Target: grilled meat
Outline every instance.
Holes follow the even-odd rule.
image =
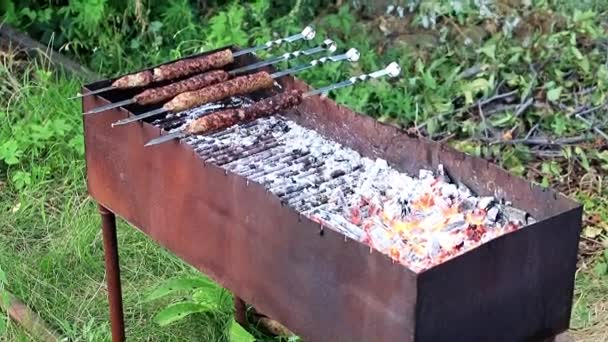
[[[174,98],[163,106],[167,111],[177,112],[189,109],[201,105],[221,100],[236,95],[244,95],[259,90],[272,88],[274,81],[270,74],[266,72],[258,72],[258,73],[237,77],[224,82],[209,86],[198,90],[182,93]]]
[[[161,87],[148,89],[135,96],[134,99],[137,103],[141,105],[156,104],[172,98],[182,93],[199,89],[206,87],[210,85],[226,81],[230,77],[228,73],[222,70],[215,70],[194,76],[184,80]]]
[[[118,79],[112,83],[112,86],[116,88],[123,89],[128,88],[141,87],[149,85],[153,80],[153,75],[151,71],[143,71],[133,74],[124,76]]]
[[[153,77],[154,81],[160,81],[173,79],[199,72],[202,72],[223,67],[235,61],[231,50],[227,49],[207,55],[199,57],[181,60],[170,64],[160,66],[154,69]]]
[[[291,91],[279,94],[259,101],[248,107],[224,110],[200,118],[190,123],[184,131],[188,134],[202,134],[227,128],[241,122],[250,121],[265,116],[269,116],[283,110],[297,106],[302,102],[303,94],[300,90],[291,90]]]

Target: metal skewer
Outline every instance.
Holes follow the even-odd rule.
[[[304,93],[302,97],[306,98],[317,95],[327,93],[334,90],[366,81],[370,79],[374,79],[386,76],[393,78],[398,76],[401,72],[400,66],[395,61],[383,69],[367,74],[352,77],[347,80]],[[180,139],[189,135],[181,130],[179,131],[173,132],[156,138],[149,141],[143,146],[152,146],[176,139]],[[213,114],[212,112],[207,114]]]
[[[67,100],[72,100],[84,97],[98,94],[112,90],[116,89],[118,89],[113,86],[109,86],[94,90],[84,94],[79,93],[76,95],[68,98]]]
[[[269,41],[264,44],[234,52],[232,57],[236,57],[244,55],[248,53],[252,53],[260,50],[269,49],[282,45],[286,43],[292,43],[303,39],[306,40],[312,40],[316,35],[315,29],[311,26],[306,26],[300,33],[287,37]],[[72,100],[88,96],[99,94],[108,91],[113,90],[118,88],[112,86],[108,86],[103,88],[97,89],[84,94],[78,94],[72,97],[68,98],[68,100]]]
[[[325,39],[322,44],[316,47],[308,49],[285,53],[279,56],[273,57],[266,60],[262,61],[249,65],[240,68],[234,69],[228,72],[232,75],[249,71],[263,67],[275,64],[295,58],[302,56],[308,56],[316,54],[321,52],[328,51],[330,54],[336,51],[337,47],[336,43],[330,39]]]
[[[270,41],[258,46],[245,49],[241,50],[232,54],[236,57],[261,50],[268,49],[279,46],[283,45],[285,43],[291,43],[302,39],[307,40],[312,40],[316,35],[315,29],[311,26],[306,26],[302,31],[302,32],[285,38],[281,38],[276,40]]]
[[[338,62],[346,60],[350,62],[354,62],[358,61],[360,54],[357,49],[351,48],[346,53],[338,55],[323,57],[295,67],[282,71],[271,74],[270,76],[274,79],[299,72],[312,68],[316,66],[331,62]],[[170,111],[163,107],[138,115],[120,120],[112,124],[112,126],[122,125],[137,121],[165,113]]]
[[[326,39],[319,46],[304,50],[290,52],[249,65],[239,68],[231,70],[227,72],[230,76],[236,76],[243,73],[267,66],[268,66],[302,56],[308,56],[325,51],[332,53],[335,52],[337,47],[335,42],[330,39]],[[137,103],[134,97],[133,98],[113,103],[95,108],[83,114],[86,115],[98,113],[120,107]]]

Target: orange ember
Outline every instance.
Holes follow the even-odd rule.
[[[430,208],[435,204],[434,197],[431,193],[424,193],[424,194],[420,196],[420,197],[413,201],[411,205],[414,210],[418,210],[422,211]]]
[[[472,225],[476,225],[479,226],[483,225],[486,217],[486,212],[480,209],[476,209],[470,212],[467,212],[466,216],[466,222]]]

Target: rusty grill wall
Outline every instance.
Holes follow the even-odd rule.
[[[129,107],[84,117],[88,188],[92,197],[167,248],[270,316],[282,322],[308,341],[525,341],[552,336],[568,328],[573,291],[576,257],[582,212],[580,205],[551,190],[544,190],[481,159],[468,156],[443,145],[415,137],[356,113],[329,100],[314,97],[288,113],[289,118],[371,158],[383,158],[400,171],[411,172],[444,164],[451,177],[466,184],[481,195],[496,194],[527,210],[540,221],[535,224],[501,237],[465,254],[418,275],[363,245],[322,227],[287,207],[261,186],[202,161],[189,146],[175,141],[144,149],[145,142],[162,134],[161,130],[147,123],[111,128],[111,123],[132,114],[128,109],[140,112],[151,108]],[[83,99],[83,111],[127,98],[137,91],[117,92]],[[303,82],[287,76],[280,83],[287,88],[308,88]],[[108,85],[110,79],[84,86],[89,91]],[[251,61],[250,55],[237,59],[236,67]]]

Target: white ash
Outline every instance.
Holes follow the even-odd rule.
[[[457,250],[462,253],[505,233],[504,228],[509,222],[516,222],[521,226],[534,222],[525,211],[517,210],[498,198],[477,196],[464,184],[454,183],[441,165],[435,170],[420,170],[415,177],[398,171],[381,159],[373,160],[280,116],[273,116],[238,125],[206,136],[191,136],[183,138],[182,142],[192,145],[202,158],[213,164],[224,159],[222,167],[260,184],[279,197],[282,201],[320,224],[366,244],[400,262],[416,272],[424,270],[457,255],[448,251]],[[185,124],[207,111],[204,106],[182,114]],[[484,231],[471,231],[471,222],[484,226]],[[403,231],[416,233],[404,238]]]

